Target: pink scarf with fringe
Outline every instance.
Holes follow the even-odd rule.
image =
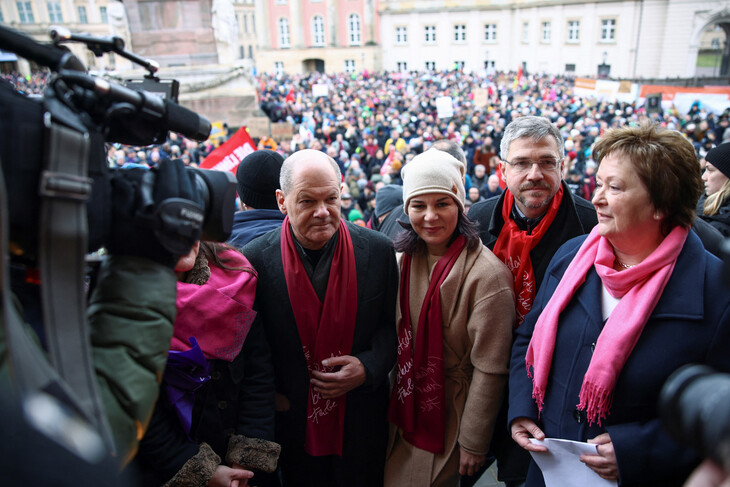
[[[672,273],[677,259],[687,237],[688,228],[675,227],[656,249],[638,265],[619,272],[613,269],[615,257],[610,243],[598,234],[598,227],[594,227],[569,265],[550,300],[538,318],[526,355],[527,374],[533,379],[533,395],[540,413],[542,408],[555,346],[560,314],[571,301],[578,288],[584,283],[588,272],[593,266],[612,297],[622,298],[609,317],[598,339],[580,391],[578,409],[586,412],[589,424],[596,422],[600,425],[610,411],[613,393],[617,379],[626,361],[634,348]]]

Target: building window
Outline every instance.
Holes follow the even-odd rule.
[[[290,39],[289,22],[287,18],[281,18],[278,20],[279,40],[279,47],[286,48],[290,47]]]
[[[324,20],[321,15],[315,15],[312,22],[313,36],[313,44],[320,47],[325,45],[325,31]]]
[[[77,8],[79,23],[83,24],[87,24],[88,23],[88,19],[87,15],[86,8],[85,6],[78,6]]]
[[[0,22],[4,22],[4,17],[2,11],[2,9],[0,9]]]
[[[34,18],[32,9],[31,2],[27,1],[23,2],[21,1],[16,2],[19,16],[20,23],[34,23]]]
[[[63,23],[63,17],[60,4],[58,1],[47,1],[47,6],[49,17],[49,21],[52,23]]]
[[[436,69],[436,65],[435,61],[426,61],[425,64],[425,69],[428,71],[435,71]]]
[[[287,0],[276,0],[275,4],[276,3],[278,5],[285,5],[287,4]]]
[[[571,43],[575,43],[579,42],[580,24],[579,20],[572,20],[568,21],[567,28],[567,42]]]
[[[551,22],[549,21],[545,21],[543,22],[542,23],[542,30],[541,28],[542,36],[542,42],[545,43],[549,43],[551,40]]]
[[[274,70],[275,74],[279,75],[283,75],[284,73],[284,67],[283,62],[279,61],[275,61],[277,62],[274,62]]]
[[[484,24],[484,40],[487,42],[496,42],[497,38],[497,28],[496,24]]]
[[[360,16],[356,14],[351,14],[347,19],[347,36],[350,41],[350,46],[359,46],[361,41],[360,38]]]
[[[99,8],[101,20],[102,23],[107,24],[108,22],[107,8],[106,6],[102,6]]]
[[[428,44],[432,44],[436,42],[436,27],[434,26],[426,26],[424,27],[425,39],[425,43]]]
[[[522,25],[522,42],[525,43],[529,43],[530,32],[529,27],[529,22],[524,22]]]
[[[253,49],[252,45],[249,45],[248,48],[248,57],[249,59],[253,59]]]
[[[615,42],[615,35],[616,19],[603,19],[601,22],[601,42]]]
[[[255,18],[255,14],[252,13],[251,16],[251,24],[253,33],[255,34],[256,32]]]
[[[353,73],[355,70],[355,61],[351,59],[347,59],[349,60],[345,60],[345,72],[348,73]]]
[[[359,15],[354,13],[349,15],[348,20],[348,36],[350,45],[361,45],[360,19]]]
[[[403,72],[407,71],[407,62],[397,62],[397,71]]]
[[[466,26],[462,24],[459,24],[454,26],[454,41],[457,43],[462,43],[466,41]]]
[[[245,46],[240,46],[239,49],[239,58],[241,59],[245,59]]]
[[[247,34],[249,33],[248,20],[248,16],[245,12],[243,15],[243,21],[244,33]]]
[[[403,45],[407,44],[407,28],[404,26],[400,26],[395,29],[396,33],[395,38],[396,36],[395,43],[397,45]]]
[[[566,64],[565,67],[565,72],[575,72],[575,64]]]

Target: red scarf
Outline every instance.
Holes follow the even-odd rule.
[[[512,210],[514,203],[514,196],[509,189],[505,190],[505,195],[502,208],[503,227],[495,244],[493,253],[504,262],[511,271],[514,277],[514,289],[516,298],[517,326],[521,325],[525,317],[531,308],[535,294],[535,277],[530,255],[531,250],[538,244],[554,220],[563,198],[563,189],[561,185],[544,216],[530,234],[520,229],[517,224],[511,217]]]
[[[400,286],[400,305],[401,317],[398,330],[397,364],[398,370],[391,398],[388,420],[403,429],[403,437],[410,443],[419,448],[438,454],[444,451],[445,425],[445,411],[442,316],[441,309],[440,288],[465,246],[467,240],[460,235],[450,246],[434,267],[418,320],[416,343],[412,346],[412,327],[410,315],[409,297],[410,274],[412,258],[407,253],[403,256]]]
[[[617,378],[635,346],[669,279],[688,235],[688,229],[676,226],[655,250],[638,265],[620,272],[613,269],[615,255],[609,242],[598,234],[598,226],[593,229],[569,265],[548,303],[538,318],[526,355],[527,372],[533,379],[533,397],[536,401],[538,411],[542,411],[544,398],[554,351],[560,314],[572,300],[575,293],[584,282],[588,272],[593,266],[611,296],[621,299],[609,317],[599,336],[581,387],[578,409],[586,411],[589,424],[597,421],[599,426],[610,410],[612,397]]]
[[[207,282],[202,285],[181,282],[177,282],[177,315],[174,326],[170,349],[174,351],[185,351],[191,348],[189,337],[195,337],[206,358],[233,361],[240,352],[246,337],[256,316],[253,306],[256,289],[257,277],[247,271],[223,269],[209,262],[210,276]],[[226,250],[219,255],[224,259],[230,259],[225,263],[231,267],[250,267],[249,263],[242,254],[234,250]]]
[[[332,260],[324,303],[320,302],[302,263],[289,227],[288,215],[281,226],[281,253],[289,297],[309,371],[334,372],[335,368],[322,366],[322,359],[351,354],[357,311],[357,284],[354,252],[349,230],[341,218],[339,226],[339,233]],[[308,397],[305,450],[311,456],[342,455],[346,395],[333,399],[324,399],[310,385]]]

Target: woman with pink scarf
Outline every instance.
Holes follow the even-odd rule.
[[[600,223],[587,235],[568,241],[554,256],[530,313],[518,331],[511,359],[509,418],[513,439],[527,451],[545,452],[545,446],[531,443],[530,439],[559,438],[597,444],[597,454],[581,456],[582,463],[605,479],[616,481],[621,486],[680,486],[700,459],[696,455],[670,438],[661,428],[656,405],[662,384],[673,371],[686,363],[704,363],[724,372],[730,371],[730,295],[722,289],[722,263],[708,252],[690,228],[702,186],[700,170],[692,145],[678,133],[647,124],[608,131],[593,147],[599,164],[596,191],[592,201]],[[544,485],[543,476],[533,460],[528,473],[527,487]]]

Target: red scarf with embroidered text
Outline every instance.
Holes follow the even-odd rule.
[[[437,262],[432,272],[430,281],[419,315],[415,345],[412,344],[412,326],[410,314],[409,299],[410,275],[412,259],[407,253],[403,255],[399,294],[401,317],[398,328],[397,371],[396,380],[391,397],[388,420],[401,428],[404,439],[418,448],[438,454],[444,451],[445,425],[445,409],[442,318],[440,288],[465,246],[467,240],[460,235],[449,247],[447,251]]]
[[[357,311],[357,284],[354,252],[349,230],[341,218],[339,225],[339,233],[332,260],[324,303],[320,301],[302,263],[289,227],[288,215],[281,226],[281,252],[288,293],[309,371],[334,372],[335,368],[322,366],[322,359],[351,354]],[[342,455],[342,451],[346,396],[325,400],[310,384],[308,398],[305,444],[305,451],[312,456]]]
[[[526,315],[531,308],[535,295],[535,277],[530,255],[531,250],[538,244],[554,220],[560,206],[564,193],[561,185],[544,216],[530,234],[520,229],[517,224],[511,217],[512,210],[514,203],[514,196],[510,190],[506,189],[502,209],[503,227],[495,244],[493,253],[508,266],[514,277],[514,288],[516,300],[517,321],[516,326],[521,325]]]

